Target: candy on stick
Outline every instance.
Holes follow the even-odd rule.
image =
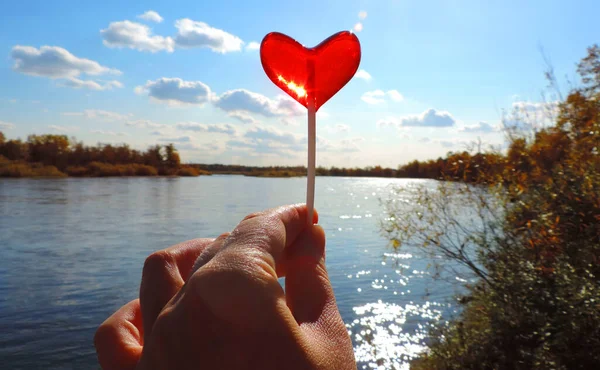
[[[275,32],[267,34],[261,44],[260,53],[262,65],[270,80],[294,99],[307,108],[308,112],[308,152],[307,195],[308,223],[312,225],[313,219],[315,176],[316,148],[316,113],[318,109],[342,88],[354,75],[359,67],[361,56],[360,44],[355,34],[344,30],[331,36],[313,48],[306,48],[293,39],[283,34]]]

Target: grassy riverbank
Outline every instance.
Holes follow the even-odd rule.
[[[23,178],[33,178],[37,177],[48,178],[77,177],[104,177],[127,176],[191,176],[210,175],[209,172],[200,170],[196,168],[187,166],[182,166],[176,169],[161,170],[161,169],[147,165],[139,164],[131,164],[115,165],[97,162],[93,162],[85,166],[70,166],[62,171],[51,165],[45,165],[41,163],[30,163],[23,161],[11,161],[0,155],[0,177]]]

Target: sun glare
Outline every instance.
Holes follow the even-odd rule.
[[[286,81],[284,77],[280,75],[279,75],[277,79],[287,85],[287,88],[292,91],[299,97],[303,97],[307,95],[306,91],[303,86],[299,86],[294,83],[294,82],[290,81],[290,82]]]

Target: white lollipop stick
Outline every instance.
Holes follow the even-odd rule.
[[[312,226],[313,222],[315,189],[315,175],[316,153],[316,117],[315,102],[313,98],[309,96],[308,103],[308,143],[307,186],[307,201],[306,201],[308,212],[308,216],[307,223]]]

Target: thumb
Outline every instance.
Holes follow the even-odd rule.
[[[341,326],[345,333],[345,328],[340,316],[325,265],[325,233],[319,225],[311,225],[300,234],[293,245],[288,248],[286,258],[286,271],[285,288],[287,305],[299,325],[309,330],[318,328],[329,330]]]
[[[352,343],[337,307],[332,287],[325,266],[325,235],[323,229],[317,225],[311,225],[300,234],[293,245],[286,250],[286,268],[285,291],[287,304],[291,312],[308,342],[322,363],[330,364],[329,368],[341,370],[356,369]]]

